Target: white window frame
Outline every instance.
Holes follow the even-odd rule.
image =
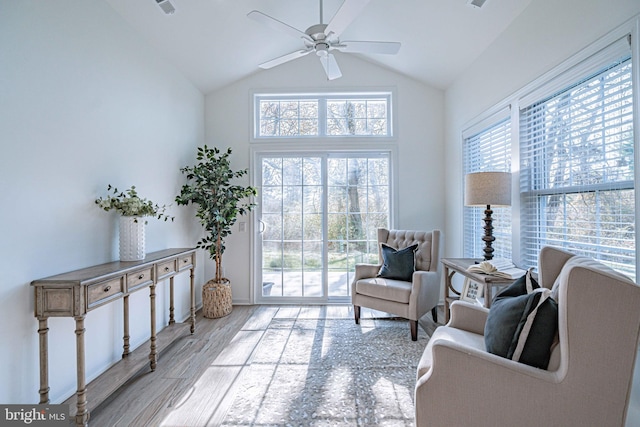
[[[512,127],[509,108],[504,108],[463,131],[462,137],[463,141],[463,183],[465,174],[476,172],[492,171],[511,172],[512,161],[511,157],[512,145]],[[483,258],[484,242],[480,239],[484,234],[482,218],[484,218],[484,207],[472,207],[464,206],[463,211],[463,256],[467,258]],[[493,243],[495,257],[512,259],[512,209],[509,207],[493,208],[493,222],[494,230],[493,234],[496,239]],[[485,147],[479,152],[469,152],[469,144],[476,142],[480,138]],[[471,160],[470,155],[477,158]],[[495,132],[500,132],[496,137]]]
[[[559,76],[560,83],[552,80],[521,101],[520,122],[527,125],[520,128],[520,169],[527,172],[520,175],[521,227],[521,255],[525,265],[535,265],[540,248],[546,244],[565,248],[575,253],[596,258],[616,269],[635,278],[635,241],[631,253],[620,244],[615,243],[617,235],[601,224],[600,207],[600,195],[612,191],[615,197],[624,197],[620,190],[635,192],[634,178],[607,178],[607,172],[613,169],[629,175],[629,169],[634,170],[634,165],[617,167],[611,158],[611,154],[622,157],[616,136],[609,136],[609,130],[621,131],[630,122],[617,122],[629,108],[629,103],[633,98],[627,98],[626,103],[620,105],[622,92],[609,93],[606,81],[597,86],[592,83],[630,64],[630,51],[628,41],[625,36],[597,54],[568,76]],[[577,182],[573,182],[575,166],[570,153],[557,152],[554,147],[559,140],[564,150],[585,150],[584,145],[578,141],[585,137],[605,152],[597,163],[602,169],[588,169],[605,180],[596,182],[590,177],[586,183],[582,181],[581,174],[576,175]],[[593,229],[593,234],[584,234],[584,228],[568,220],[570,212],[581,212],[585,207],[577,209],[567,203],[577,197],[576,201],[593,197],[597,208],[591,221],[579,214],[585,225]],[[551,198],[559,202],[554,224],[547,224],[547,201]],[[553,180],[551,160],[561,161],[563,175]],[[585,128],[585,121],[598,117],[600,121],[588,123],[589,127]],[[611,119],[606,117],[615,112],[615,122],[607,124]],[[634,215],[634,241],[636,232]],[[630,256],[633,260],[632,265],[628,262]],[[552,118],[560,123],[549,122]],[[558,214],[563,223],[558,223]],[[613,162],[615,166],[604,166]],[[627,75],[632,78],[630,70]]]
[[[314,91],[295,92],[287,91],[255,91],[251,93],[251,101],[252,105],[250,123],[252,123],[251,138],[251,143],[268,143],[276,141],[289,141],[293,140],[309,143],[315,141],[341,140],[364,141],[369,143],[373,140],[381,142],[395,140],[394,99],[394,89],[379,89],[381,90],[332,92]],[[327,135],[327,101],[338,99],[373,100],[386,99],[386,122],[387,135],[364,134],[348,135]],[[266,136],[259,135],[260,125],[260,100],[309,100],[315,98],[318,102],[318,135]]]
[[[387,153],[389,160],[389,192],[389,227],[395,228],[398,215],[398,149],[396,144],[382,143],[374,147],[364,146],[356,141],[351,140],[346,143],[339,143],[333,139],[319,147],[313,145],[292,147],[290,142],[285,143],[268,140],[266,144],[255,144],[250,147],[250,155],[251,185],[257,188],[261,186],[262,177],[257,172],[260,167],[260,160],[263,156],[289,154],[306,156],[351,153],[383,152]],[[261,266],[259,262],[262,258],[261,247],[258,236],[261,226],[259,219],[260,207],[255,212],[251,213],[252,222],[250,226],[251,237],[250,245],[252,249],[251,256],[251,278],[250,303],[274,304],[283,303],[314,303],[313,299],[276,298],[272,297],[268,298],[263,297],[261,292],[262,282]],[[328,300],[319,298],[315,303],[343,303],[349,301],[336,298]]]
[[[640,174],[640,72],[640,15],[636,15],[564,61],[557,66],[495,104],[487,110],[465,124],[461,129],[469,129],[501,109],[511,108],[512,138],[512,159],[514,184],[512,187],[513,261],[518,265],[524,266],[520,257],[520,249],[522,245],[520,230],[520,193],[519,189],[520,165],[519,107],[529,101],[528,97],[536,97],[536,92],[552,81],[558,85],[558,90],[562,85],[562,79],[567,79],[564,83],[573,82],[584,76],[583,71],[599,59],[599,54],[609,46],[622,38],[630,37],[633,69],[633,124],[635,168],[635,212],[640,212]],[[636,273],[640,274],[640,233],[636,232],[635,237],[635,257]],[[460,247],[464,246],[464,232],[460,237]],[[636,228],[640,223],[636,214]],[[463,206],[462,195],[459,206]],[[462,133],[460,143],[463,144]]]

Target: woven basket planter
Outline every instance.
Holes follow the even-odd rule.
[[[231,313],[232,309],[232,292],[230,283],[226,278],[224,283],[217,283],[213,280],[208,281],[203,287],[202,291],[203,295],[203,316],[207,318],[218,318],[223,317]]]

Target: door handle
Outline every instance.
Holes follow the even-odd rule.
[[[262,220],[258,220],[259,224],[259,233],[262,234],[266,229],[266,225]]]

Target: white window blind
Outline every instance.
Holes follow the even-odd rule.
[[[490,171],[511,172],[511,122],[509,116],[464,139],[463,155],[464,159],[463,170],[464,175],[475,172]],[[484,207],[464,207],[463,215],[464,219],[464,256],[471,258],[482,258],[484,254],[483,250],[485,243],[481,240],[484,233]],[[495,207],[493,211],[493,233],[495,240],[492,246],[494,250],[494,257],[498,257],[510,259],[512,254],[511,239],[512,232],[511,227],[511,207]]]
[[[520,167],[522,264],[535,267],[541,246],[550,245],[565,248],[573,252],[595,258],[634,278],[635,274],[635,221],[632,68],[629,47],[621,58],[618,42],[615,49],[611,49],[608,65],[586,71],[560,90],[551,83],[546,96],[539,95],[538,101],[523,105],[520,114]]]

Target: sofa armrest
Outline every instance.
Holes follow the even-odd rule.
[[[484,335],[484,328],[490,310],[484,307],[463,301],[454,301],[450,307],[450,311],[451,315],[448,326],[482,335]]]
[[[366,264],[362,263],[355,265],[355,273],[353,281],[354,284],[358,280],[365,278],[372,278],[376,277],[382,265],[376,264]]]
[[[494,355],[480,349],[463,345],[452,341],[438,339],[432,345],[432,367],[416,380],[415,392],[416,427],[458,425],[492,426],[497,425],[552,425],[542,423],[530,414],[526,414],[528,418],[522,418],[525,411],[532,412],[558,407],[566,411],[561,405],[551,405],[554,398],[553,387],[561,380],[556,374]],[[536,404],[523,405],[523,396],[535,396]],[[485,399],[488,388],[496,393]],[[519,408],[506,412],[505,408]]]
[[[412,280],[415,286],[416,284],[420,284],[420,286],[426,284],[428,285],[437,284],[438,280],[440,276],[438,272],[434,271],[429,271],[415,270],[412,275]]]
[[[436,271],[426,271],[416,270],[412,276],[412,290],[409,302],[409,313],[416,313],[416,320],[438,304],[440,297],[440,274]]]

